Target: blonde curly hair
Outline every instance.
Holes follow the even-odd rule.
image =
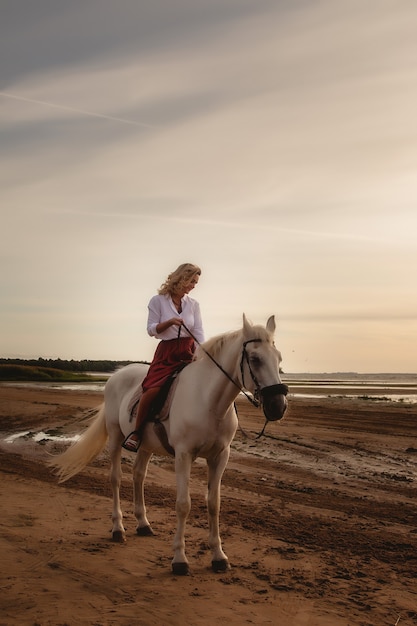
[[[158,292],[161,295],[175,295],[181,292],[184,286],[188,284],[195,275],[201,276],[201,269],[196,265],[189,263],[183,263],[176,270],[169,274],[165,282],[161,286]]]

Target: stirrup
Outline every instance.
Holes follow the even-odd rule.
[[[122,444],[122,447],[126,450],[130,452],[137,453],[138,450],[141,444],[141,438],[140,433],[138,430],[134,430],[126,437]],[[134,439],[130,440],[131,436],[133,435],[137,435],[138,439],[136,440]]]

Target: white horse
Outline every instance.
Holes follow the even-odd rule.
[[[273,341],[275,322],[273,315],[269,318],[266,327],[251,324],[243,315],[243,329],[214,337],[199,347],[195,360],[184,368],[177,377],[162,411],[167,439],[175,455],[177,528],[173,544],[172,572],[177,575],[186,575],[190,570],[185,551],[185,527],[191,505],[189,490],[189,482],[192,462],[198,457],[206,459],[208,470],[208,492],[207,501],[209,525],[209,545],[212,556],[212,569],[217,572],[229,570],[229,561],[222,548],[219,529],[220,489],[221,479],[229,458],[230,446],[238,425],[234,402],[240,391],[245,390],[258,397],[267,420],[274,421],[283,418],[287,405],[286,396],[288,389],[281,381],[279,367],[281,356]],[[123,542],[125,538],[120,500],[122,442],[132,429],[129,405],[147,371],[147,365],[131,364],[114,373],[107,381],[104,392],[104,403],[98,410],[93,422],[75,443],[62,454],[54,457],[49,463],[55,467],[61,483],[80,471],[103,450],[108,438],[111,463],[110,475],[113,495],[112,536],[114,541]],[[136,533],[141,536],[153,534],[146,513],[144,498],[144,483],[151,454],[169,455],[152,425],[148,423],[145,428],[141,445],[133,464],[134,507],[137,524]]]

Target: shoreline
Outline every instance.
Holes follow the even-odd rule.
[[[374,401],[388,401],[396,403],[417,404],[417,383],[411,382],[406,384],[400,383],[357,382],[357,381],[348,382],[334,381],[333,385],[330,381],[295,381],[283,377],[283,382],[289,385],[289,398],[298,398],[321,397],[322,399],[336,397],[355,400],[360,399]],[[105,382],[48,382],[26,381],[0,381],[0,388],[9,387],[18,389],[51,390],[78,392],[82,393],[87,392],[103,393]]]

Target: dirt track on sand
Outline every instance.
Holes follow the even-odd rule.
[[[224,574],[214,574],[210,569],[205,502],[205,465],[199,460],[194,465],[191,484],[192,508],[187,529],[187,545],[192,571],[189,577],[175,577],[170,573],[171,547],[175,525],[175,485],[172,459],[153,457],[146,485],[146,502],[155,537],[136,537],[130,474],[132,455],[124,452],[122,497],[128,543],[122,545],[110,542],[111,508],[106,450],[94,463],[64,485],[59,485],[45,464],[48,452],[58,452],[65,444],[43,441],[36,443],[31,436],[8,442],[4,438],[11,433],[57,429],[60,434],[80,432],[86,412],[100,403],[102,394],[0,386],[1,537],[0,626],[15,624],[33,626],[93,625],[98,626],[165,625],[250,624],[298,626],[409,626],[417,624],[417,418],[415,405],[339,398],[289,398],[290,408],[284,421],[267,426],[266,437],[256,442],[251,437],[264,424],[260,414],[245,401],[238,403],[241,424],[250,437],[238,432],[222,483],[221,535],[233,569]]]

